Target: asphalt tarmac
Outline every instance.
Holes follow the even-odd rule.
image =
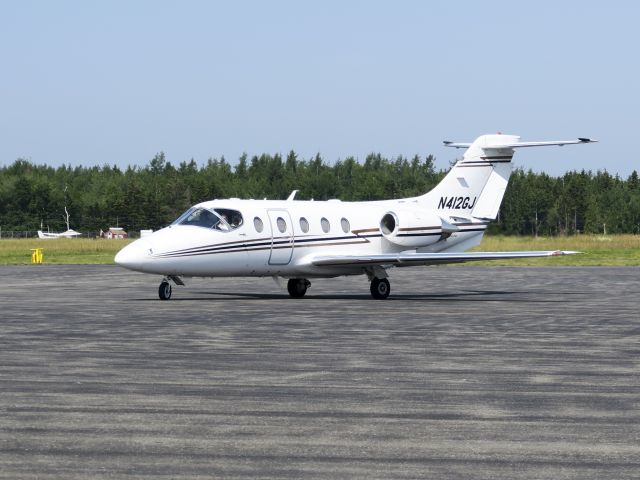
[[[197,279],[175,290],[171,301],[157,300],[159,278],[129,272],[114,266],[41,266],[0,266],[4,285],[0,295],[0,479],[174,478],[318,478],[631,479],[640,476],[640,268],[431,267],[392,270],[392,295],[386,301],[371,300],[365,276],[314,281],[305,299],[292,299],[270,279]]]

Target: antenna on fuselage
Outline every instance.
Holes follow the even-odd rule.
[[[295,197],[299,190],[293,190],[289,196],[288,195],[287,201],[293,201]]]

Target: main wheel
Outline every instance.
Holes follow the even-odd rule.
[[[160,283],[159,290],[158,289],[159,298],[162,300],[169,300],[171,297],[172,289],[171,285],[168,281],[164,281]]]
[[[296,298],[301,298],[305,295],[307,290],[311,283],[306,279],[289,279],[287,285],[287,289],[291,297]]]
[[[370,288],[371,294],[374,299],[385,299],[389,296],[390,292],[390,285],[389,281],[385,278],[379,279],[381,278],[374,277],[371,283]]]

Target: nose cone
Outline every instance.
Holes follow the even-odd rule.
[[[125,268],[132,270],[142,271],[143,262],[147,259],[149,252],[145,241],[137,240],[125,247],[117,253],[114,260],[116,264]]]

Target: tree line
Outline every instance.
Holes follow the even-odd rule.
[[[117,225],[133,232],[148,228],[157,229],[168,224],[193,204],[216,198],[254,198],[285,199],[293,189],[300,190],[296,198],[322,200],[337,198],[348,201],[387,199],[419,195],[434,187],[446,175],[446,170],[436,170],[433,155],[387,158],[377,154],[369,154],[362,163],[352,157],[332,163],[325,162],[320,155],[303,160],[293,151],[286,156],[263,154],[249,158],[245,153],[233,166],[223,158],[211,158],[201,166],[192,159],[176,166],[166,160],[164,153],[158,153],[145,167],[131,166],[124,169],[112,165],[85,167],[35,165],[26,159],[18,159],[11,165],[0,167],[0,227],[4,230],[35,230],[42,226],[56,232],[66,229],[63,216],[65,205],[71,214],[71,227],[82,232],[94,232]],[[497,221],[489,228],[495,233],[526,235],[557,235],[585,233],[640,233],[640,183],[636,170],[627,179],[602,171],[572,171],[558,177],[517,169],[513,172]]]

